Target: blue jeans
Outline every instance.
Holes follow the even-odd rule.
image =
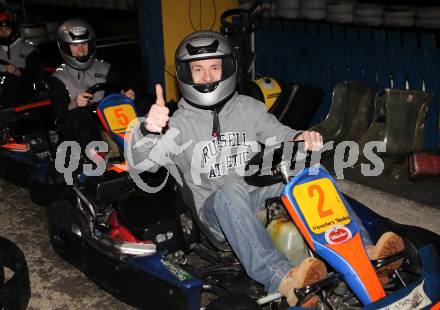
[[[284,184],[281,183],[260,188],[250,192],[241,183],[226,183],[208,197],[199,211],[200,219],[210,230],[219,241],[227,240],[231,246],[249,276],[256,281],[263,284],[266,290],[270,293],[276,292],[282,279],[293,267],[285,255],[276,249],[267,233],[265,228],[258,220],[256,216],[257,211],[264,207],[267,198],[280,197]],[[362,238],[366,246],[372,244],[369,235],[356,215],[353,219],[361,229]]]

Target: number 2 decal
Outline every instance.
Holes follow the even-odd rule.
[[[324,193],[321,187],[315,184],[308,187],[308,194],[310,198],[314,197],[314,192],[316,191],[318,195],[318,213],[320,217],[321,218],[322,218],[333,215],[334,214],[332,210],[330,209],[324,210]]]
[[[114,111],[115,115],[118,120],[119,124],[121,124],[123,126],[127,126],[129,122],[129,120],[128,118],[124,113],[122,106],[121,108],[118,108],[114,109]]]

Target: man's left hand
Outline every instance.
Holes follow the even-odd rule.
[[[323,144],[323,139],[322,135],[318,132],[314,131],[305,131],[300,134],[293,140],[297,141],[304,140],[306,150],[315,151],[317,151],[322,148]]]
[[[133,100],[135,99],[135,91],[134,93],[133,89],[129,89],[123,93],[126,96]]]
[[[7,64],[9,65],[5,65],[5,68],[6,72],[10,72],[9,73],[17,76],[21,76],[21,72],[20,69],[13,64]]]

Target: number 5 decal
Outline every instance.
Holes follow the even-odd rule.
[[[127,116],[125,115],[122,107],[120,108],[118,108],[114,109],[114,111],[115,115],[118,120],[119,124],[123,126],[127,126],[129,124],[129,120]]]
[[[318,194],[318,213],[320,217],[321,218],[322,218],[333,215],[334,214],[332,210],[331,209],[325,210],[324,209],[324,193],[321,187],[315,184],[308,187],[308,194],[310,198],[314,197],[315,190]]]

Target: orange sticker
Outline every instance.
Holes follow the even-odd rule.
[[[104,109],[104,114],[106,119],[109,124],[111,131],[117,134],[128,132],[127,126],[129,125],[132,120],[136,119],[136,114],[131,104],[122,104],[115,106],[111,106]]]
[[[309,227],[316,235],[324,232],[334,225],[346,225],[350,223],[350,218],[348,212],[343,203],[336,189],[331,181],[325,178],[322,178],[295,186],[293,190],[293,195]]]

